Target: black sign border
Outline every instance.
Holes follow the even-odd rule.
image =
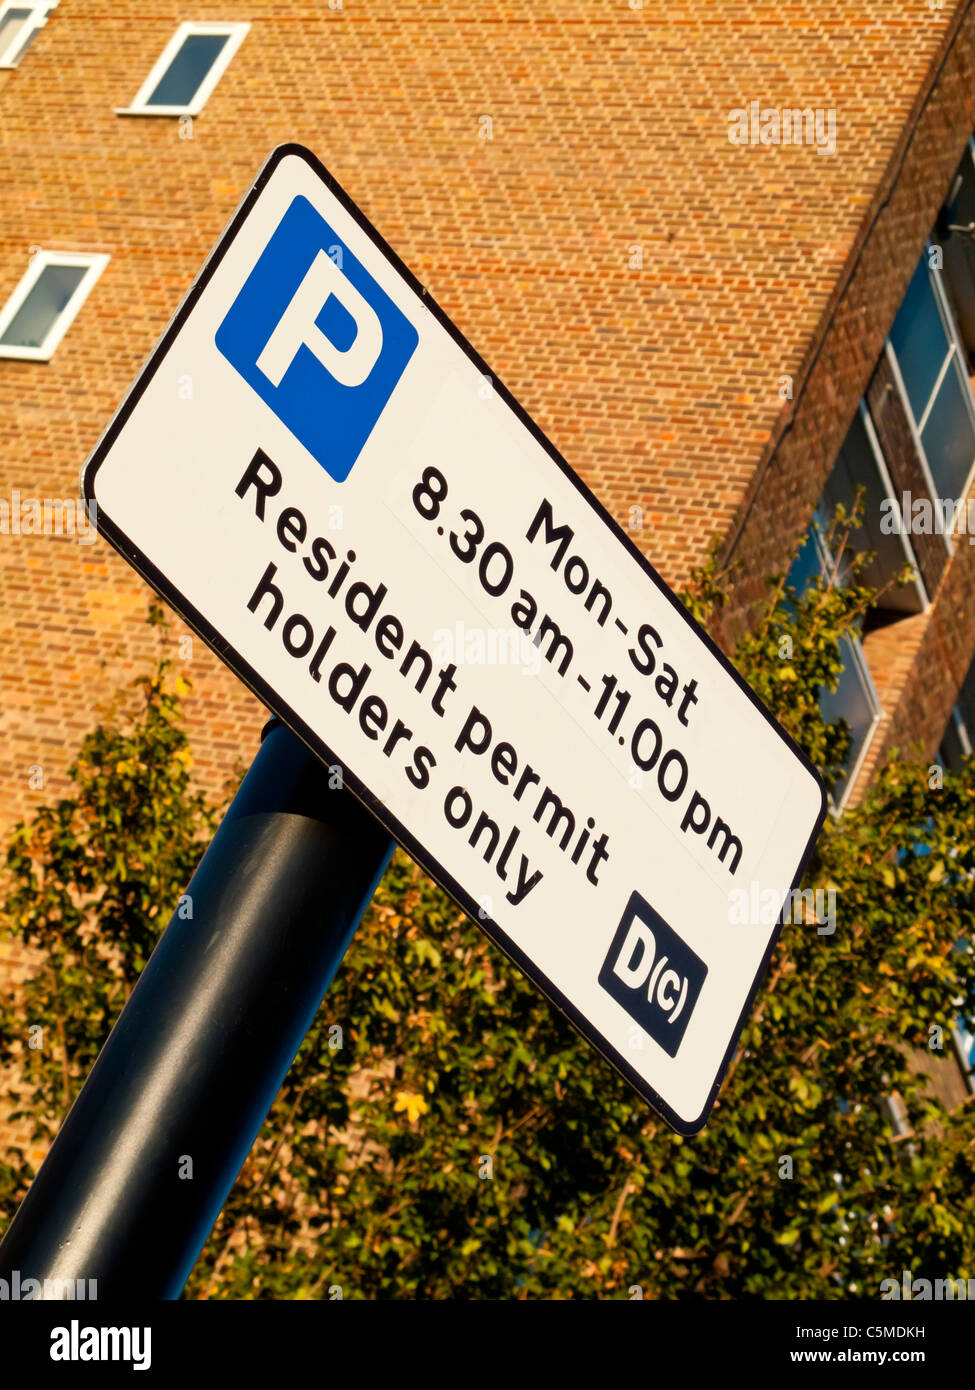
[[[94,486],[98,470],[269,180],[283,159],[297,156],[316,174],[483,376],[489,376],[497,393],[628,552],[682,620],[705,645],[819,786],[822,798],[820,811],[793,880],[792,890],[798,886],[828,812],[827,793],[820,774],[791,737],[779,725],[707,633],[687,611],[638,548],[563,457],[312,152],[297,143],[278,144],[268,156],[95,447],[81,474],[81,494],[97,529],[140,574],[169,603],[234,674],[323,761],[334,761],[330,749],[221,636],[131,541],[98,504]],[[480,918],[477,904],[375,796],[343,765],[344,783],[418,863],[567,1018],[581,1034],[680,1135],[698,1134],[708,1119],[746,1019],[782,929],[782,913],[776,925],[702,1111],[694,1121],[684,1121],[607,1040],[594,1034],[583,1014],[492,921]]]

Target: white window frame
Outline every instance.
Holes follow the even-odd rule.
[[[896,494],[876,428],[865,398],[861,398],[857,411],[879,478],[887,499],[893,504],[896,516],[901,517],[901,501]],[[920,601],[922,614],[930,608],[931,603],[913,547],[908,538],[906,525],[900,523],[895,533],[899,541],[903,562],[911,566],[913,578],[909,581]]]
[[[930,253],[933,244],[929,239],[925,244],[923,256],[936,305],[949,343],[949,348],[927,402],[920,421],[916,420],[907,392],[894,346],[889,337],[885,344],[885,354],[892,367],[899,396],[907,418],[931,499],[937,500],[939,495],[921,438],[939,390],[948,371],[954,369],[961,379],[962,393],[972,425],[975,431],[975,399],[967,370],[964,366],[965,355],[958,328],[939,273],[933,271],[930,262]],[[974,459],[961,492],[961,501],[966,501],[975,480],[975,461]],[[945,529],[940,532],[947,552],[952,557],[955,548],[952,538]]]
[[[250,22],[185,22],[180,24],[143,83],[130,106],[126,108],[116,108],[116,115],[161,116],[198,116],[238,50],[250,27]],[[189,104],[184,106],[147,105],[148,99],[156,88],[187,38],[201,36],[226,36],[227,41]]]
[[[31,11],[31,18],[27,20],[25,29],[17,33],[0,52],[0,69],[12,69],[18,65],[32,34],[44,26],[51,11],[56,7],[58,0],[1,0],[0,5],[0,20],[10,11],[23,9]]]
[[[846,637],[853,655],[854,663],[861,685],[873,710],[873,718],[858,755],[849,773],[844,789],[836,804],[836,814],[840,816],[847,806],[868,754],[869,750],[884,716],[884,710],[875,686],[862,645],[861,639],[853,632],[847,632]]]
[[[0,344],[0,358],[30,361],[49,361],[111,258],[106,254],[64,252],[38,250],[32,257],[27,270],[0,311],[0,339],[28,297],[47,266],[87,267],[87,271],[39,347],[32,347]]]
[[[925,410],[923,420],[918,427],[920,433],[927,423],[937,393],[945,375],[950,368],[954,368],[962,383],[962,394],[975,430],[975,398],[972,391],[971,382],[965,362],[965,352],[958,327],[940,274],[934,273],[929,264],[928,272],[942,319],[951,343],[951,348],[935,388]],[[966,499],[975,479],[975,459],[963,486],[962,497]],[[926,244],[925,255],[929,254],[933,244],[929,240]]]
[[[865,400],[861,398],[859,412],[881,481],[888,499],[893,502],[896,516],[901,513],[901,501],[897,497],[870,411]],[[901,544],[904,561],[912,567],[913,575],[912,583],[922,604],[921,612],[925,612],[932,606],[913,547],[906,533],[906,528],[902,525],[896,533]]]
[[[876,689],[862,645],[860,637],[852,630],[844,634],[853,656],[854,669],[873,713],[871,723],[859,752],[850,770],[842,792],[838,799],[830,792],[829,797],[830,811],[838,819],[846,808],[884,714],[884,709]],[[835,563],[828,552],[819,526],[814,522],[810,533],[822,568],[830,566]]]
[[[939,496],[922,442],[894,346],[888,337],[884,351],[894,379],[895,386],[912,438],[923,477],[928,490],[929,499],[934,503]],[[953,539],[946,529],[936,528],[940,535],[948,556],[954,555]]]

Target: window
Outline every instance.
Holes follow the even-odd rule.
[[[962,772],[964,761],[972,753],[975,730],[975,661],[969,669],[958,693],[956,703],[950,715],[939,750],[939,758],[943,765],[955,772]]]
[[[901,503],[895,496],[881,448],[865,404],[862,400],[824,489],[819,517],[828,521],[840,504],[851,513],[859,495],[862,523],[848,538],[847,551],[875,557],[861,570],[863,582],[879,592],[878,600],[865,619],[865,630],[871,630],[907,615],[922,612],[927,606],[927,597],[909,540],[900,527],[896,532],[882,525],[886,503],[898,517]],[[896,587],[892,583],[894,576],[902,572],[906,564],[914,569],[914,578]]]
[[[933,497],[946,500],[966,497],[975,456],[975,408],[965,360],[939,271],[929,268],[930,248],[926,248],[892,327],[889,342],[920,448],[922,461],[928,472]]]
[[[943,251],[944,263],[944,283],[967,359],[968,372],[975,370],[975,141],[970,139],[947,198],[938,218],[935,235]]]
[[[39,251],[35,253],[28,269],[0,314],[0,357],[45,361],[50,358],[109,260],[107,255]]]
[[[953,1030],[952,1038],[960,1068],[964,1079],[969,1090],[975,1093],[975,1036],[966,1024],[963,1018],[958,1020]]]
[[[957,706],[952,711],[938,751],[938,757],[942,765],[955,772],[962,772],[965,759],[971,755],[972,748],[967,727]]]
[[[246,23],[183,23],[167,45],[129,108],[118,109],[117,114],[160,115],[197,115],[202,109],[244,38],[250,26]]]
[[[860,570],[862,583],[880,592],[861,622],[862,635],[926,609],[928,600],[907,535],[881,526],[887,502],[900,514],[883,453],[866,404],[862,400],[827,480],[812,523],[787,575],[788,584],[801,596],[827,563],[845,570],[852,555],[873,556]],[[827,723],[846,722],[852,741],[845,766],[832,789],[834,807],[842,810],[883,713],[859,636],[851,633],[840,639],[839,650],[843,668],[835,691],[821,690],[819,708]],[[851,514],[859,498],[862,523],[848,534],[842,555],[828,555],[826,541],[837,506]],[[895,587],[891,581],[910,565],[914,576]],[[832,536],[833,545],[843,538]]]
[[[844,769],[831,790],[835,810],[842,810],[883,712],[858,638],[849,635],[840,638],[839,647],[843,668],[835,691],[821,690],[819,705],[824,720],[832,724],[843,718],[849,730],[851,741]],[[788,583],[800,596],[821,572],[827,556],[820,525],[813,522],[787,575]],[[826,510],[821,504],[818,515]]]
[[[47,0],[43,3],[19,3],[15,0],[0,0],[0,68],[13,68],[18,64],[58,1]]]

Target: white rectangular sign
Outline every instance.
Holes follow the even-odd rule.
[[[629,540],[312,155],[293,144],[273,151],[90,459],[83,480],[100,529],[251,688],[327,761],[341,763],[347,784],[612,1063],[680,1132],[693,1133],[705,1122],[779,928],[771,918],[796,884],[826,812],[819,777]],[[744,899],[776,904],[762,924],[736,925]]]

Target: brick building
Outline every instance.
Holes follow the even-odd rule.
[[[669,581],[681,582],[718,536],[742,575],[721,637],[730,643],[769,571],[782,569],[820,504],[867,487],[869,536],[881,578],[907,558],[918,578],[886,596],[851,649],[838,704],[857,734],[843,797],[856,796],[886,750],[895,745],[953,758],[975,741],[975,698],[964,684],[975,647],[975,553],[962,534],[892,534],[879,526],[884,500],[965,498],[975,457],[975,244],[962,229],[975,222],[975,9],[946,0],[709,1],[563,0],[559,5],[370,0],[210,1],[197,7],[129,0],[1,0],[0,26],[0,827],[65,789],[65,766],[106,698],[152,660],[144,587],[104,543],[65,524],[35,525],[30,503],[75,498],[79,468],[270,147],[287,140],[311,147]],[[215,790],[256,745],[262,710],[197,642],[191,660],[190,732],[201,782]]]

